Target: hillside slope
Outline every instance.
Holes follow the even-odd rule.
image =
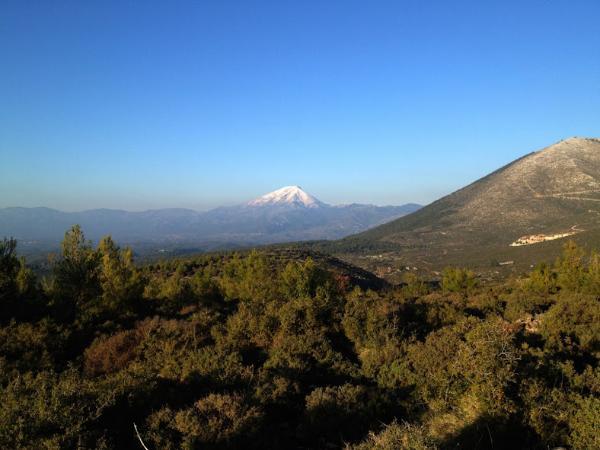
[[[407,216],[337,242],[332,248],[333,252],[360,255],[384,253],[398,262],[438,269],[445,264],[455,264],[490,267],[501,261],[514,261],[515,265],[528,265],[553,256],[567,237],[586,245],[596,245],[600,240],[600,139],[571,138],[527,155],[473,183]]]

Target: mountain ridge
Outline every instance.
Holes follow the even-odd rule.
[[[540,260],[536,256],[545,257],[556,254],[565,240],[560,237],[548,242],[553,237],[564,235],[582,243],[596,242],[600,226],[600,139],[575,137],[560,141],[537,151],[529,153],[454,192],[439,199],[413,213],[385,224],[345,238],[335,243],[322,245],[339,254],[366,255],[376,252],[388,252],[395,256],[383,261],[391,265],[414,264],[438,270],[447,265],[493,266],[493,261],[513,261],[515,266],[528,266]],[[531,235],[537,237],[524,246],[510,246],[516,242]]]
[[[71,212],[66,212],[45,207],[26,208],[22,207],[11,207],[0,209],[0,236],[11,236],[35,246],[37,241],[56,245],[69,227],[76,223],[81,225],[88,238],[95,240],[109,234],[120,241],[128,244],[149,243],[165,243],[186,245],[190,247],[207,246],[211,249],[240,246],[258,245],[301,240],[336,239],[383,223],[415,210],[420,205],[381,206],[355,204],[340,206],[328,205],[295,186],[282,188],[242,204],[216,208],[204,212],[181,208],[170,208],[139,211],[114,210],[105,208]]]

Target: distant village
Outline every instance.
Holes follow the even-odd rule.
[[[522,236],[509,245],[512,247],[523,246],[535,244],[543,242],[548,241],[559,239],[573,235],[578,233],[580,230],[575,230],[567,232],[556,234],[548,235],[542,234],[538,234]]]

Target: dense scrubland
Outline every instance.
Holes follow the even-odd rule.
[[[446,269],[439,284],[428,283],[410,274],[402,285],[365,291],[353,279],[312,258],[280,260],[261,252],[208,256],[136,266],[130,250],[120,248],[108,237],[94,249],[77,226],[66,233],[61,254],[53,258],[51,274],[40,278],[16,254],[16,241],[4,239],[0,246],[0,448],[142,448],[142,440],[149,449],[281,448],[416,449],[451,448],[546,448],[556,446],[584,449],[600,448],[600,297],[600,255],[585,253],[570,242],[555,263],[537,266],[531,273],[502,282],[482,283],[468,269]]]

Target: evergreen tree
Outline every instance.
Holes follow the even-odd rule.
[[[54,279],[50,289],[56,311],[62,320],[74,320],[77,313],[89,309],[98,298],[101,293],[101,287],[99,281],[99,254],[93,250],[91,242],[86,241],[84,234],[79,225],[74,225],[66,234],[61,245],[62,253],[54,267]]]
[[[100,258],[100,268],[99,277],[102,293],[103,307],[111,311],[118,313],[124,313],[130,310],[135,306],[135,302],[142,297],[144,286],[141,275],[134,265],[132,252],[129,248],[122,250],[117,246],[110,236],[101,239],[98,247],[98,251]]]
[[[18,286],[17,279],[20,267],[20,263],[16,255],[17,240],[13,239],[8,239],[4,238],[0,243],[0,312],[1,314],[0,319],[7,319],[15,315],[15,309],[17,305]]]

